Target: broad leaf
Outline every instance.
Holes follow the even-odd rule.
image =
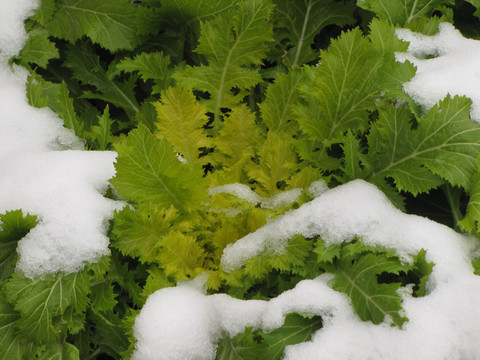
[[[51,7],[47,9],[43,8],[41,15],[36,18],[56,37],[67,40],[73,43],[85,35],[89,37],[92,41],[111,51],[116,51],[120,49],[127,49],[132,50],[141,43],[142,39],[136,34],[135,17],[135,11],[128,0],[120,0],[99,2],[95,0],[57,0],[54,12]]]
[[[322,327],[322,318],[317,316],[311,318],[307,318],[294,313],[286,316],[284,324],[279,328],[266,334],[262,333],[261,335],[263,339],[262,344],[266,346],[262,350],[264,353],[262,359],[278,360],[282,359],[285,347],[289,345],[299,344],[300,343],[310,341],[315,332]]]
[[[334,142],[348,129],[354,132],[367,130],[369,118],[369,110],[373,110],[381,89],[378,82],[378,71],[382,60],[378,55],[368,39],[364,38],[360,30],[355,29],[346,33],[332,43],[328,50],[321,53],[321,64],[316,68],[311,67],[307,69],[306,74],[311,80],[301,88],[305,102],[295,107],[297,119],[303,132],[307,135],[309,140],[317,142],[320,147],[317,157],[320,159],[325,158],[327,146]]]
[[[47,31],[42,30],[37,28],[29,32],[29,36],[19,56],[20,56],[21,60],[27,63],[33,63],[43,68],[46,68],[49,61],[52,59],[58,58],[59,54],[58,50],[53,42],[49,40]]]
[[[244,333],[239,334],[232,338],[228,337],[225,337],[220,340],[217,347],[216,360],[223,360],[228,359],[231,360],[262,360],[266,359],[259,353],[259,349],[265,347],[254,340],[254,334],[251,328],[247,328]]]
[[[353,307],[360,318],[365,321],[371,321],[376,324],[383,322],[386,316],[390,316],[394,324],[400,327],[406,319],[400,314],[402,298],[397,292],[401,284],[397,283],[385,284],[379,284],[377,280],[377,276],[384,272],[398,274],[402,269],[401,263],[396,259],[380,254],[366,254],[353,262],[350,256],[343,257],[334,267],[329,267],[329,272],[333,272],[335,276],[331,283],[333,289],[345,293],[351,298]]]
[[[87,295],[90,287],[90,282],[86,272],[82,271],[77,273],[66,275],[60,273],[56,275],[49,275],[42,279],[31,279],[15,274],[9,279],[5,286],[5,294],[8,301],[14,305],[15,310],[19,312],[21,316],[17,323],[21,335],[25,338],[38,343],[43,341],[48,343],[60,338],[62,331],[73,327],[76,324],[69,321],[62,315],[70,313],[81,317],[89,302]]]
[[[142,125],[138,128],[130,132],[127,141],[117,145],[116,149],[119,155],[115,166],[117,171],[116,177],[110,181],[124,198],[139,203],[148,203],[167,208],[173,205],[178,209],[188,209],[198,207],[202,199],[207,196],[201,169],[193,165],[181,163],[177,158],[173,149],[166,139],[160,140],[150,133],[146,126]]]
[[[203,271],[202,267],[205,259],[205,252],[196,241],[194,237],[177,232],[171,232],[160,240],[159,245],[162,247],[157,259],[164,269],[166,274],[174,276],[176,280],[185,280]]]
[[[285,181],[293,174],[293,169],[295,169],[297,160],[291,146],[288,146],[288,138],[277,133],[273,132],[269,132],[266,140],[262,148],[259,152],[260,164],[251,168],[248,172],[248,176],[258,182],[262,186],[256,189],[261,196],[272,196],[279,191],[278,182]]]
[[[412,129],[410,113],[404,107],[396,108],[390,106],[380,112],[380,119],[373,127],[368,139],[369,143],[381,144],[381,149],[374,150],[371,157],[372,174],[368,177],[375,183],[385,177],[393,177],[398,189],[409,191],[414,194],[436,187],[442,183],[441,177],[453,185],[469,189],[471,185],[471,179],[477,170],[476,160],[480,153],[480,126],[472,121],[469,114],[471,101],[464,97],[448,98],[435,105],[420,122],[416,129]]]
[[[304,74],[300,71],[296,70],[285,74],[281,74],[276,78],[274,83],[269,85],[266,91],[266,100],[260,104],[260,108],[263,120],[270,130],[278,132],[294,133],[298,125],[293,121],[295,117],[291,107],[298,102],[298,88],[302,81]]]
[[[125,255],[132,257],[138,257],[141,262],[153,262],[158,253],[159,241],[162,237],[168,233],[172,225],[173,221],[177,219],[179,214],[173,207],[161,209],[155,206],[149,207],[141,207],[135,211],[127,206],[122,211],[115,214],[115,224],[112,230],[112,246],[116,247]]]

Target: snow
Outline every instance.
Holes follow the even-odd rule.
[[[198,283],[205,280],[201,278],[174,288],[162,289],[150,296],[135,323],[134,332],[137,342],[134,359],[213,359],[217,342],[225,332],[233,336],[244,331],[245,326],[253,326],[267,331],[280,327],[287,313],[296,312],[323,316],[324,326],[315,333],[311,341],[286,347],[285,360],[326,359],[346,360],[419,359],[444,360],[477,359],[480,352],[480,344],[477,340],[480,335],[480,307],[480,277],[473,274],[470,257],[477,251],[475,239],[458,233],[449,228],[422,217],[402,213],[391,204],[383,193],[373,185],[359,179],[325,192],[310,202],[277,218],[260,229],[229,246],[222,256],[223,267],[232,270],[238,268],[248,259],[269,248],[280,250],[289,237],[300,233],[308,237],[320,235],[327,244],[337,244],[360,236],[367,244],[383,246],[394,249],[407,261],[422,249],[426,249],[426,260],[436,263],[427,283],[427,295],[420,298],[413,298],[408,289],[403,288],[403,307],[409,320],[401,330],[386,323],[378,325],[362,321],[354,314],[347,296],[331,289],[328,284],[329,276],[324,274],[313,280],[303,280],[294,288],[269,301],[235,299],[223,294],[207,295]],[[173,311],[164,304],[180,304]],[[174,325],[175,333],[170,330]],[[168,353],[161,352],[168,348]]]
[[[281,208],[281,207],[289,205],[296,201],[303,191],[297,188],[277,194],[269,198],[262,197],[249,188],[251,187],[238,183],[216,186],[209,189],[209,195],[213,196],[220,193],[229,194],[233,195],[253,205],[259,204],[262,208],[273,209]]]
[[[100,256],[109,253],[106,232],[107,222],[113,215],[113,211],[122,207],[122,203],[104,198],[101,194],[107,189],[108,181],[115,173],[113,164],[116,154],[112,152],[97,152],[83,151],[83,144],[72,132],[63,127],[63,121],[50,110],[34,108],[28,105],[25,85],[28,71],[20,67],[8,65],[8,59],[20,51],[26,39],[23,22],[32,12],[38,1],[0,1],[0,196],[0,213],[11,210],[22,209],[24,213],[37,214],[38,225],[18,243],[17,251],[19,255],[17,270],[30,277],[39,276],[58,271],[75,272],[82,268],[85,263],[98,260]]]
[[[407,60],[413,63],[417,68],[416,74],[412,80],[404,85],[404,89],[416,102],[429,109],[448,94],[452,95],[464,95],[472,99],[473,103],[471,111],[471,118],[480,123],[480,69],[478,65],[480,61],[480,41],[466,38],[450,23],[442,23],[439,27],[439,32],[433,36],[428,36],[413,32],[407,29],[396,29],[397,38],[410,42],[407,53],[396,53],[396,60],[403,62]]]

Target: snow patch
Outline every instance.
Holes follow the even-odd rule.
[[[438,34],[431,36],[415,33],[407,29],[397,29],[396,34],[399,39],[410,42],[408,53],[396,53],[397,61],[403,62],[407,60],[413,63],[417,68],[416,76],[409,82],[404,84],[404,89],[416,102],[429,109],[449,94],[453,95],[465,95],[473,101],[471,116],[476,122],[480,122],[480,69],[478,65],[480,61],[480,41],[466,38],[450,23],[441,23]]]

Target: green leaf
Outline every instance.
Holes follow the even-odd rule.
[[[213,156],[217,163],[219,163],[228,168],[237,170],[238,172],[243,173],[244,167],[244,162],[254,156],[257,148],[261,145],[263,140],[260,135],[260,131],[255,123],[255,115],[250,111],[246,105],[241,105],[234,108],[230,114],[225,120],[225,126],[221,129],[220,134],[215,140],[216,150]],[[233,182],[240,182],[241,176],[239,174]]]
[[[272,131],[290,133],[294,133],[298,125],[293,120],[295,117],[291,107],[298,102],[298,88],[302,81],[304,74],[300,71],[296,70],[285,74],[281,74],[276,78],[274,83],[269,85],[265,94],[266,100],[260,104],[260,110],[264,121],[268,128]]]
[[[103,313],[94,310],[92,314],[92,318],[95,324],[95,328],[96,332],[94,338],[92,339],[93,343],[98,345],[108,354],[112,357],[118,359],[120,358],[120,354],[128,349],[129,344],[125,329],[119,314],[114,314],[113,312]]]
[[[108,150],[109,148],[111,133],[111,129],[113,121],[110,117],[109,105],[107,104],[102,115],[98,116],[99,122],[98,120],[98,125],[92,126],[90,133],[90,138],[91,136],[93,146],[95,150]]]
[[[193,236],[186,235],[179,232],[172,232],[162,237],[160,242],[161,250],[157,258],[159,262],[168,276],[174,276],[176,280],[186,280],[203,271],[202,267],[206,256],[205,252],[197,242]]]
[[[0,360],[22,360],[29,357],[27,343],[23,337],[18,334],[17,324],[20,317],[19,313],[14,310],[12,305],[7,302],[2,295],[0,298]]]
[[[263,355],[259,353],[259,349],[265,347],[254,340],[255,336],[250,327],[246,329],[244,333],[239,334],[232,338],[228,337],[224,337],[218,342],[216,357],[217,360],[266,360],[267,358],[262,357]]]
[[[276,6],[274,16],[277,27],[285,28],[287,31],[279,36],[278,41],[287,46],[286,55],[283,56],[283,61],[289,68],[293,69],[297,66],[301,66],[318,58],[318,54],[312,50],[312,46],[315,36],[319,35],[322,29],[329,25],[335,24],[336,26],[343,27],[344,25],[354,23],[353,13],[355,6],[353,2],[340,2],[333,0],[313,0],[299,1],[278,0],[274,1]]]
[[[65,82],[62,81],[56,101],[57,105],[58,103],[57,113],[64,121],[65,127],[74,130],[75,134],[80,137],[83,137],[83,123],[78,119],[77,114],[74,107],[73,100],[70,96],[70,93]]]
[[[286,316],[284,324],[279,328],[268,333],[260,333],[263,339],[262,343],[266,346],[262,350],[264,353],[262,359],[280,360],[282,357],[286,346],[300,343],[310,341],[315,332],[322,327],[322,318],[318,316],[307,318],[294,313]]]
[[[15,273],[7,282],[5,286],[5,294],[7,299],[21,315],[18,321],[18,326],[21,335],[25,338],[35,342],[52,342],[60,337],[62,328],[68,329],[75,325],[61,317],[70,309],[75,314],[81,315],[85,310],[88,304],[88,295],[90,284],[88,277],[84,271],[68,275],[60,274],[55,275],[49,275],[42,279],[30,279]]]
[[[112,246],[116,247],[125,255],[132,257],[138,257],[141,262],[153,262],[158,252],[159,242],[162,236],[169,232],[171,226],[174,220],[176,220],[179,214],[173,207],[161,209],[155,206],[149,207],[144,207],[134,210],[127,206],[121,211],[115,214],[115,223],[112,232]]]
[[[436,8],[442,5],[454,4],[453,0],[357,0],[357,6],[375,13],[377,17],[382,20],[386,20],[390,23],[396,26],[403,26],[421,19],[424,16],[430,16]]]
[[[401,284],[397,283],[385,284],[379,284],[377,280],[377,276],[384,272],[396,274],[403,270],[402,264],[396,259],[383,254],[375,254],[369,253],[352,262],[351,256],[344,256],[333,266],[328,268],[328,271],[334,273],[335,276],[331,283],[333,289],[345,293],[351,298],[353,307],[360,318],[364,321],[371,321],[376,324],[382,323],[387,315],[391,318],[394,324],[401,327],[406,318],[401,315],[401,306],[402,298],[397,292]]]
[[[135,17],[135,10],[130,4],[128,0],[105,1],[99,2],[95,0],[58,0],[56,3],[56,11],[48,16],[44,16],[41,23],[55,36],[73,43],[85,35],[89,37],[93,42],[113,52],[122,49],[132,50],[144,40],[136,34]]]
[[[160,52],[155,52],[151,53],[141,53],[133,58],[126,58],[116,65],[117,68],[125,72],[138,72],[143,80],[146,81],[150,79],[155,81],[155,85],[153,88],[152,94],[159,93],[170,85],[173,71],[170,67],[171,61],[169,57]]]
[[[139,106],[134,94],[135,77],[132,77],[128,80],[124,82],[109,79],[105,70],[100,63],[100,59],[92,50],[88,45],[82,45],[80,46],[69,46],[66,55],[64,64],[72,71],[76,79],[84,84],[93,86],[97,91],[93,92],[88,90],[83,92],[82,97],[104,100],[124,110],[130,118],[134,118],[135,113],[139,111]]]
[[[80,360],[80,354],[78,349],[73,345],[66,342],[62,342],[60,343],[54,344],[48,347],[46,352],[41,355],[37,360]]]
[[[273,132],[269,132],[266,140],[262,148],[259,152],[260,162],[259,166],[252,167],[248,172],[248,176],[258,182],[261,186],[257,190],[261,196],[271,196],[280,191],[277,185],[282,181],[286,181],[293,174],[293,170],[297,167],[296,162],[296,157],[291,146],[288,146],[288,139],[277,133]]]
[[[195,97],[191,91],[186,91],[178,87],[171,87],[162,93],[161,101],[154,104],[158,115],[157,130],[156,134],[161,138],[166,138],[176,151],[181,154],[188,163],[203,163],[205,159],[199,158],[200,148],[210,146],[210,142],[203,130],[208,120],[205,107],[197,102]]]
[[[21,210],[16,210],[14,211],[8,211],[4,214],[0,214],[0,281],[7,279],[14,271],[15,264],[17,255],[16,250],[18,241],[28,234],[29,231],[36,226],[36,221],[37,217],[29,214],[24,216]]]
[[[115,306],[118,302],[115,298],[118,295],[114,293],[113,285],[107,282],[101,282],[92,286],[91,291],[90,297],[92,300],[91,307],[97,311],[104,312],[111,311]]]
[[[457,223],[463,230],[470,233],[474,233],[480,229],[479,225],[480,223],[480,172],[477,172],[473,177],[471,181],[472,185],[469,192],[470,198],[466,210],[465,217]]]
[[[368,126],[369,116],[369,110],[375,109],[375,101],[380,95],[380,88],[378,82],[378,71],[382,59],[378,57],[375,50],[368,39],[364,37],[359,29],[355,29],[344,34],[333,42],[329,48],[321,53],[321,63],[317,68],[310,67],[306,69],[306,74],[309,79],[301,89],[305,103],[296,105],[295,110],[300,127],[310,140],[323,144],[318,156],[320,160],[325,157],[327,146],[336,141],[346,131],[350,129],[353,133],[366,130]]]
[[[244,90],[249,89],[261,81],[260,73],[251,65],[260,65],[266,53],[266,44],[272,40],[272,27],[268,21],[273,8],[270,0],[244,0],[238,2],[238,7],[229,9],[208,22],[201,22],[201,34],[196,52],[205,56],[209,64],[195,67],[189,66],[173,75],[178,83],[188,89],[197,90],[209,93],[210,97],[205,102],[208,111],[214,114],[213,133],[217,134],[220,127],[220,108],[232,108],[244,98]]]
[[[471,180],[477,169],[476,160],[480,153],[480,126],[471,120],[469,114],[471,101],[464,97],[446,98],[435,105],[420,122],[416,129],[412,129],[411,116],[404,107],[396,108],[392,106],[380,111],[380,119],[373,126],[368,139],[369,143],[381,144],[381,153],[377,148],[370,161],[372,165],[372,175],[368,178],[375,183],[385,177],[393,177],[398,189],[409,191],[415,195],[436,187],[442,183],[441,177],[454,186],[460,186],[469,190],[471,184]]]
[[[111,182],[119,193],[126,199],[139,203],[155,204],[160,207],[168,208],[172,205],[181,210],[198,207],[207,196],[204,179],[200,168],[189,164],[183,164],[177,158],[173,149],[166,139],[158,140],[143,124],[139,128],[131,131],[126,141],[116,146],[118,157],[115,166],[117,173]]]
[[[24,46],[19,55],[22,61],[29,63],[33,63],[45,69],[48,63],[52,59],[59,58],[59,52],[56,46],[53,42],[49,40],[48,34],[44,29],[34,28],[35,29],[29,32],[29,36]]]

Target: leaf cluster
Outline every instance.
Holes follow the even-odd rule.
[[[298,1],[276,0],[140,0],[136,1],[42,0],[36,13],[25,24],[29,39],[20,54],[11,61],[28,68],[27,98],[32,106],[51,108],[90,150],[114,149],[118,154],[112,196],[125,200],[129,205],[116,213],[110,229],[111,255],[75,274],[53,274],[41,279],[28,279],[14,272],[16,242],[35,226],[35,218],[17,211],[1,215],[0,297],[1,331],[0,351],[5,359],[40,358],[129,358],[134,347],[132,325],[136,314],[151,293],[206,272],[208,293],[221,292],[243,299],[270,299],[295,286],[300,281],[326,272],[332,274],[331,288],[347,294],[359,318],[377,324],[386,321],[401,328],[407,319],[402,308],[402,289],[411,283],[413,297],[426,295],[425,284],[434,265],[425,261],[425,251],[412,255],[412,263],[404,264],[392,250],[370,247],[359,241],[326,247],[321,239],[289,238],[282,254],[267,250],[237,271],[226,273],[219,264],[224,247],[263,226],[269,220],[312,199],[311,184],[322,179],[331,187],[360,178],[376,184],[400,210],[432,216],[421,208],[423,202],[435,203],[438,208],[448,208],[433,217],[477,235],[480,218],[480,180],[477,161],[480,149],[480,127],[469,119],[470,99],[449,96],[426,113],[403,90],[402,86],[416,74],[413,64],[395,62],[395,52],[407,51],[408,44],[394,36],[397,25],[433,35],[442,21],[461,23],[466,13],[478,23],[477,2],[380,0],[314,0]],[[285,346],[306,341],[322,326],[322,318],[289,313],[283,326],[269,334],[250,328],[232,339],[224,337],[218,345],[217,358],[281,359]]]

